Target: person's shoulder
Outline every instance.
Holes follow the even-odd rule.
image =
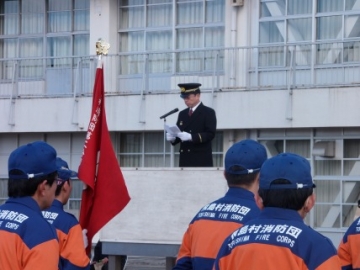
[[[205,105],[201,102],[198,108],[200,109],[211,113],[215,113],[215,110],[214,109],[210,107]]]

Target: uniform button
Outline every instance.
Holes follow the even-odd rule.
[[[188,149],[188,152],[190,152],[190,149]]]
[[[183,150],[179,151],[182,152],[183,152]]]

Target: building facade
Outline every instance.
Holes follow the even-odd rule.
[[[100,37],[111,45],[108,55],[103,57],[104,64],[107,120],[115,151],[122,167],[176,167],[178,163],[178,151],[164,141],[164,122],[158,117],[175,108],[184,109],[184,104],[179,95],[178,83],[201,82],[202,102],[216,110],[218,122],[216,138],[213,142],[213,154],[215,166],[221,168],[223,164],[223,155],[231,144],[241,139],[252,138],[264,144],[270,156],[287,151],[305,156],[311,163],[317,188],[317,204],[306,221],[320,231],[330,235],[344,232],[353,219],[360,190],[360,112],[358,103],[360,99],[360,0],[131,0],[1,0],[0,5],[0,110],[2,117],[0,124],[0,170],[2,201],[6,198],[7,159],[10,152],[18,146],[37,139],[46,140],[56,148],[60,156],[74,169],[79,165],[91,109],[92,90],[98,58],[95,54],[95,43]],[[81,187],[79,183],[68,206],[70,210],[78,209]],[[166,118],[166,124],[176,123],[176,113]]]

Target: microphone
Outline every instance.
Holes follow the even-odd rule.
[[[177,108],[176,108],[171,111],[161,116],[160,119],[162,119],[180,110]]]

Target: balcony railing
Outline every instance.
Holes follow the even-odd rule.
[[[105,87],[107,95],[118,95],[162,93],[178,91],[177,83],[193,81],[202,83],[202,90],[211,92],[224,91],[271,89],[286,89],[351,86],[360,85],[360,41],[353,42],[319,43],[308,43],[293,45],[215,49],[184,51],[176,51],[116,54],[103,57],[105,76]],[[24,96],[29,97],[72,96],[91,95],[95,71],[97,64],[97,56],[78,57],[47,58],[25,59],[0,59],[0,98]]]

